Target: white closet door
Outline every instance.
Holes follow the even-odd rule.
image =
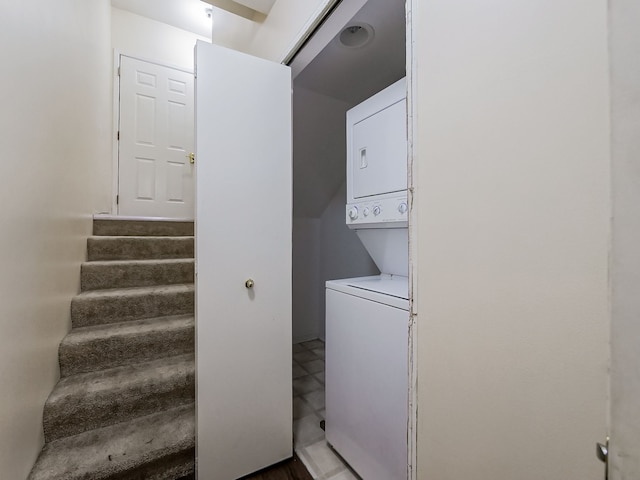
[[[223,480],[235,479],[292,456],[291,294],[292,203],[291,72],[287,67],[199,41],[196,47],[196,129],[197,159],[196,251],[197,273],[197,465],[199,478]]]

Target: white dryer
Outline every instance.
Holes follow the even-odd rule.
[[[326,288],[326,436],[328,442],[364,480],[405,480],[407,476],[408,363],[408,336],[409,314],[408,285],[407,181],[406,82],[402,79],[349,111],[347,116],[347,189],[346,224],[356,232],[382,274],[378,276],[327,281]]]

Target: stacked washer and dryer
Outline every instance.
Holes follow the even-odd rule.
[[[356,233],[382,273],[375,276],[326,281],[326,437],[328,442],[364,480],[403,480],[407,478],[408,360],[409,301],[408,296],[408,242],[406,81],[402,79],[347,112],[347,191],[346,222]]]

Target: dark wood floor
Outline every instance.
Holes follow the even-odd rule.
[[[280,463],[256,473],[250,475],[242,478],[241,480],[313,480],[312,476],[309,474],[304,465],[295,454],[293,458]],[[195,480],[195,474],[193,474],[188,476],[181,478],[177,480]]]
[[[242,480],[314,480],[296,454],[291,459],[278,463],[278,464],[242,478]],[[177,479],[180,480],[195,480],[195,474]]]
[[[295,454],[292,459],[285,461],[261,471],[243,478],[243,480],[313,480],[303,464]]]

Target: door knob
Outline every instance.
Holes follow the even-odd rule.
[[[195,153],[191,152],[191,153],[187,155],[191,164],[194,164],[195,162]]]
[[[247,279],[245,282],[245,286],[248,290],[249,289],[253,288],[254,284],[254,280],[252,279]]]
[[[608,480],[608,458],[609,442],[610,440],[608,436],[605,444],[599,443],[596,444],[596,454],[599,460],[605,463],[605,480]]]

